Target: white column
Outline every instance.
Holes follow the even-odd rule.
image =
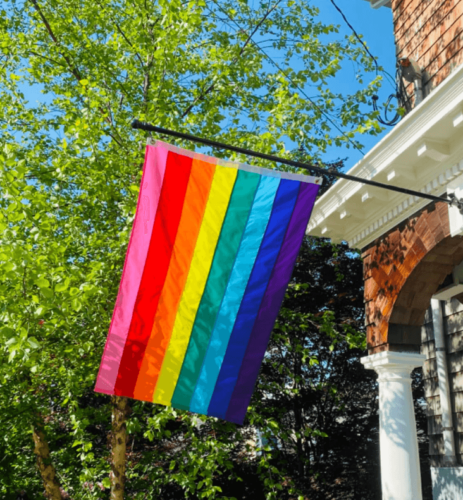
[[[386,351],[362,358],[361,361],[367,369],[374,369],[378,374],[379,394],[380,432],[380,451],[382,494],[383,500],[422,500],[419,458],[416,425],[411,387],[411,371],[416,367],[422,366],[426,356],[419,354]]]

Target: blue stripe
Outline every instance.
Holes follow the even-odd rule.
[[[206,414],[227,347],[228,343],[251,272],[272,211],[274,200],[280,183],[280,179],[266,176],[262,176],[248,220],[224,296],[217,317],[193,396],[190,403],[190,411]]]
[[[298,195],[300,183],[292,180],[281,180],[280,186],[277,193],[270,220],[249,280],[233,329],[213,394],[209,406],[207,414],[221,418],[225,417],[238,376],[249,339],[274,266],[280,250]]]

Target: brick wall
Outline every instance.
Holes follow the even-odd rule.
[[[424,72],[423,82],[424,86],[424,94],[426,95],[441,82],[457,67],[463,62],[463,0],[392,0],[392,6],[397,58],[409,57],[417,61]],[[407,88],[409,95],[413,95],[413,87],[411,83]]]
[[[398,351],[419,351],[421,342],[421,326],[432,296],[457,264],[463,260],[463,236],[450,237],[447,203],[440,202],[436,204],[432,203],[379,238],[363,250],[365,288],[364,295],[366,309],[367,339],[369,355],[383,350]]]

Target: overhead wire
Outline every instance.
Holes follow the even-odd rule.
[[[340,7],[336,4],[335,0],[330,0],[335,9],[339,12],[345,22],[351,30],[355,37],[362,45],[366,53],[372,60],[375,66],[377,75],[380,72],[386,75],[390,80],[395,88],[395,92],[389,96],[384,106],[384,118],[380,115],[380,110],[377,103],[379,98],[377,95],[373,95],[372,98],[373,109],[378,112],[377,120],[383,125],[388,126],[394,126],[399,122],[403,115],[397,110],[394,117],[391,119],[388,118],[388,113],[391,101],[395,98],[399,103],[400,106],[408,110],[408,96],[404,90],[402,81],[401,68],[398,63],[397,67],[395,79],[385,70],[379,67],[377,59],[371,52],[366,44],[349,21]]]
[[[255,41],[251,39],[251,43],[263,54],[265,58],[281,72],[291,84],[295,88],[300,91],[303,96],[325,117],[348,142],[365,156],[365,151],[349,137],[347,135],[325,111],[318,106],[314,100],[308,96],[306,92],[296,83],[292,79],[261,47]],[[235,24],[240,31],[246,32],[220,5],[216,0],[211,0],[225,16],[226,15],[229,20]]]
[[[395,87],[395,80],[391,74],[380,67],[378,63],[377,59],[371,52],[366,44],[362,39],[353,26],[349,21],[344,13],[340,7],[336,4],[335,0],[330,0],[335,9],[339,12],[342,17],[344,21],[351,30],[357,40],[360,42],[368,56],[371,58],[375,66],[376,74],[381,73],[385,74],[391,81]]]
[[[346,134],[327,113],[322,110],[316,103],[313,99],[309,97],[305,91],[295,83],[291,77],[257,44],[253,42],[254,44],[262,53],[288,80],[295,88],[299,90],[306,99],[334,126],[338,131],[353,147],[359,151],[364,155],[366,154],[361,147],[349,138]]]
[[[132,128],[156,132],[162,134],[197,142],[202,144],[221,149],[225,149],[247,155],[304,169],[326,176],[331,176],[362,183],[368,185],[434,201],[446,202],[447,204],[457,206],[460,212],[463,213],[463,200],[457,199],[454,195],[448,194],[446,198],[395,186],[389,185],[339,172],[332,169],[327,170],[316,166],[301,162],[254,151],[202,138],[188,134],[166,129],[149,124],[134,120],[132,124]],[[354,147],[363,153],[363,152],[338,126],[292,79],[253,39],[251,42],[288,80],[297,89],[312,103],[341,134],[349,140]],[[333,0],[330,0],[333,4],[342,15],[370,56],[374,60],[376,69],[379,71],[379,67],[376,60],[362,40],[361,40]],[[214,0],[211,1],[242,31],[245,32],[237,22]],[[396,81],[396,88],[399,89],[401,81]],[[396,98],[400,99],[400,95],[396,94]],[[388,101],[389,102],[394,95],[391,95]]]

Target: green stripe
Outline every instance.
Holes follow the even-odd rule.
[[[198,377],[200,373],[203,361],[221,302],[226,288],[241,239],[260,179],[260,175],[240,170],[237,178],[227,211],[206,285],[195,320],[189,343],[180,374],[171,403],[173,407],[188,410]]]

